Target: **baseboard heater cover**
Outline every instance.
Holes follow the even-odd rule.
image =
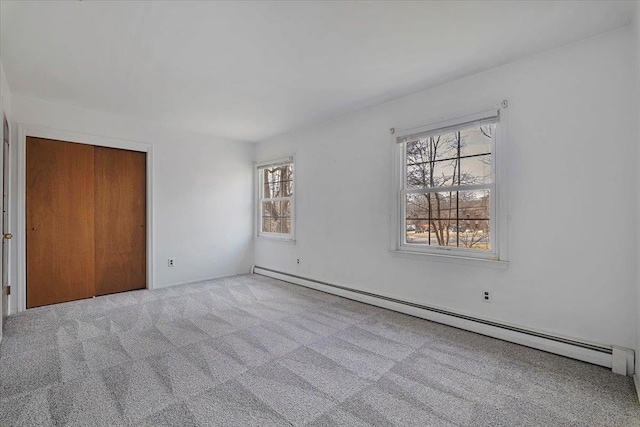
[[[274,278],[288,282],[389,309],[444,324],[553,353],[610,368],[615,372],[624,375],[633,373],[634,356],[633,350],[620,348],[607,345],[591,343],[516,326],[454,312],[444,309],[425,305],[309,278],[264,267],[252,266],[252,273]]]

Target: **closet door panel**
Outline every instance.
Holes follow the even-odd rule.
[[[95,293],[94,176],[94,146],[29,137],[26,144],[26,202],[27,308],[92,297]]]
[[[145,288],[146,282],[146,153],[102,147],[95,147],[95,253],[96,295],[100,295]]]

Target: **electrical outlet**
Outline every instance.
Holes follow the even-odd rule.
[[[297,259],[297,264],[300,264],[300,259]]]
[[[490,303],[491,301],[491,296],[489,291],[483,291],[483,295],[482,297],[484,302]]]
[[[170,258],[168,260],[168,267],[174,267],[174,259]]]

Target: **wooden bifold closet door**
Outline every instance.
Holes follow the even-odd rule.
[[[28,308],[91,297],[111,293],[144,288],[146,284],[146,153],[28,137],[26,155],[27,300]]]

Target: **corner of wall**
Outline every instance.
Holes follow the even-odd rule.
[[[6,113],[8,118],[10,116],[11,108],[11,93],[7,79],[4,70],[3,64],[0,58],[0,96],[2,99],[2,110]]]

